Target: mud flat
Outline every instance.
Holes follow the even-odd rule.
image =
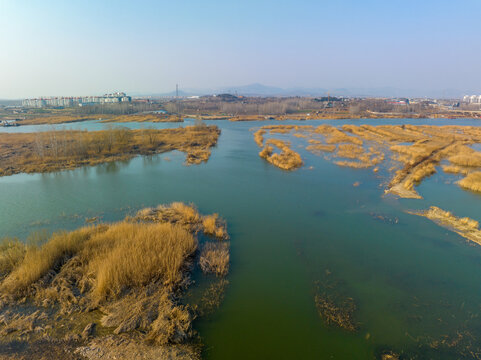
[[[5,359],[38,358],[40,351],[45,358],[58,356],[66,349],[77,355],[63,358],[114,359],[126,358],[133,359],[195,359],[199,357],[200,344],[191,323],[198,314],[197,307],[183,304],[182,300],[192,284],[190,276],[198,263],[204,273],[215,273],[219,279],[227,275],[229,264],[229,242],[225,223],[217,214],[202,216],[192,204],[174,203],[170,205],[144,209],[120,222],[86,227],[70,232],[58,232],[41,246],[25,245],[14,239],[5,239],[0,249],[0,320],[1,348],[9,350],[8,354],[1,354]],[[208,256],[204,250],[199,252],[200,247],[207,248]],[[206,236],[199,241],[200,233]],[[223,292],[225,286],[217,288]]]

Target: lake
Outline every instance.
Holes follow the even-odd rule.
[[[338,167],[321,156],[315,156],[299,146],[305,140],[283,135],[301,155],[306,165],[297,171],[287,172],[272,166],[258,156],[259,148],[254,142],[253,131],[263,125],[278,124],[313,125],[323,124],[380,124],[481,125],[481,120],[451,120],[381,119],[377,120],[249,122],[204,121],[219,126],[223,131],[208,163],[185,167],[183,153],[175,152],[49,174],[22,174],[0,178],[0,234],[25,238],[32,232],[41,229],[51,231],[83,227],[86,218],[98,217],[105,221],[119,220],[141,208],[176,201],[193,202],[203,214],[217,212],[227,220],[231,241],[231,263],[228,286],[222,306],[213,314],[198,320],[194,324],[205,346],[204,359],[372,359],[389,350],[421,359],[430,358],[442,359],[463,358],[459,350],[481,342],[481,247],[471,245],[462,237],[424,218],[411,215],[404,211],[425,209],[432,205],[481,221],[481,196],[461,189],[455,184],[459,177],[441,171],[424,181],[417,189],[424,200],[400,199],[382,194],[389,176],[384,168],[378,172]],[[351,298],[356,305],[355,318],[359,331],[351,332],[328,326],[318,314],[314,297],[319,291],[343,298]],[[166,128],[190,125],[193,119],[183,123],[121,123],[128,128]],[[112,124],[91,121],[61,125],[54,128],[99,130]],[[0,128],[8,132],[50,130],[48,125]],[[462,338],[453,346],[438,345],[458,338]]]

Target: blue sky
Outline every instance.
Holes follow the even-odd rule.
[[[481,92],[481,0],[439,1],[353,0],[327,1],[252,1],[248,0],[238,1],[118,1],[0,0],[0,98],[16,98],[37,96],[98,94],[116,90],[131,92],[156,93],[174,90],[176,82],[183,88],[210,88],[258,83],[282,87],[352,88],[392,87],[418,90],[453,89]]]

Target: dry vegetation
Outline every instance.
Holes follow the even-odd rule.
[[[55,125],[93,120],[100,120],[104,122],[115,122],[117,123],[130,122],[183,122],[182,116],[176,114],[174,115],[159,113],[124,114],[117,115],[113,114],[98,113],[88,114],[77,114],[64,111],[65,112],[48,112],[45,114],[37,115],[33,115],[18,121],[19,125],[43,125],[48,124]]]
[[[216,126],[190,126],[183,128],[156,130],[130,130],[125,128],[113,127],[107,130],[91,132],[87,131],[55,131],[35,133],[28,133],[0,134],[0,176],[10,175],[23,172],[27,173],[56,171],[66,169],[70,169],[85,165],[94,165],[106,162],[128,159],[136,155],[150,155],[175,150],[186,152],[186,163],[191,164],[197,164],[208,161],[210,154],[210,148],[216,144],[220,131]]]
[[[188,341],[192,336],[191,322],[195,315],[194,309],[181,304],[182,296],[190,284],[189,277],[196,261],[203,271],[222,277],[227,274],[229,263],[229,245],[225,222],[216,215],[201,216],[193,205],[174,204],[141,210],[134,216],[117,223],[90,226],[73,231],[55,233],[44,245],[25,245],[16,240],[5,240],[0,248],[0,333],[7,335],[9,340],[42,336],[65,337],[81,343],[101,334],[131,334],[130,340],[143,347],[142,342],[160,347],[166,352],[173,352]],[[198,232],[214,236],[203,244],[200,253],[197,237]],[[80,335],[79,323],[86,329]],[[85,327],[85,318],[90,323]]]
[[[473,191],[481,193],[481,172],[477,172],[469,173],[465,178],[459,181],[459,185],[463,188]]]
[[[200,259],[200,265],[203,272],[208,273],[213,273],[219,276],[224,276],[227,274],[229,266],[229,244],[225,242],[207,242],[204,246],[201,252]]]
[[[334,277],[330,271],[326,270],[320,281],[316,281],[316,294],[314,299],[317,310],[320,316],[328,326],[337,327],[350,332],[354,332],[358,330],[359,326],[355,319],[355,313],[357,309],[356,303],[352,297],[345,295],[346,286],[342,281]]]
[[[149,113],[147,114],[131,114],[115,116],[111,117],[111,116],[105,118],[101,121],[108,122],[114,122],[118,123],[127,122],[154,122],[152,123],[161,122],[184,122],[182,116],[178,115],[173,115],[158,113]]]
[[[264,136],[269,130],[269,133],[285,134],[291,132],[292,130],[301,131],[302,127],[290,125],[273,125],[271,126],[264,126],[254,133],[254,139],[258,146],[262,148],[261,152],[259,152],[259,156],[265,159],[272,164],[284,170],[293,170],[302,166],[303,164],[300,154],[290,148],[290,143],[277,139],[269,139],[266,141],[264,147]],[[281,151],[278,153],[274,153],[274,147],[278,148]]]
[[[342,304],[337,303],[325,296],[316,295],[315,300],[316,306],[320,315],[325,321],[329,325],[333,325],[344,329],[348,331],[356,331],[356,325],[353,320],[353,313],[355,312],[356,308],[355,304],[352,298],[345,299]]]
[[[337,119],[382,118],[427,118],[446,117],[453,118],[466,117],[471,118],[480,116],[480,111],[469,111],[465,109],[454,110],[426,100],[420,100],[409,102],[407,98],[403,104],[386,98],[371,99],[339,98],[330,96],[314,97],[266,97],[256,96],[249,97],[226,94],[220,94],[216,96],[203,96],[198,99],[177,99],[163,103],[163,107],[171,113],[183,114],[192,117],[198,117],[216,119],[229,119],[236,121],[280,120]]]
[[[258,131],[254,133],[254,139],[256,143],[259,147],[263,147],[264,139],[263,135],[264,136],[266,132],[264,129],[259,129]]]
[[[266,141],[266,145],[263,149],[259,154],[259,156],[265,159],[272,164],[284,170],[292,170],[300,167],[304,164],[299,154],[291,149],[289,144],[281,140],[274,139],[270,139]],[[275,154],[273,146],[277,147],[281,152]]]
[[[20,125],[34,125],[53,124],[51,125],[77,122],[86,121],[90,120],[107,119],[111,117],[111,115],[102,115],[98,114],[88,115],[62,114],[57,114],[47,114],[39,116],[35,116],[24,119],[19,122]]]
[[[389,170],[394,173],[386,191],[408,198],[420,198],[414,187],[427,177],[437,172],[436,168],[444,161],[450,164],[443,164],[443,171],[467,176],[458,183],[461,187],[474,191],[481,192],[481,177],[479,173],[481,166],[481,153],[474,150],[468,146],[477,143],[481,143],[481,128],[472,126],[434,126],[394,125],[373,126],[369,125],[345,125],[340,128],[324,124],[315,128],[311,126],[276,125],[263,127],[255,133],[255,139],[259,146],[263,146],[265,133],[285,133],[301,134],[300,138],[306,138],[308,142],[306,149],[317,155],[323,154],[340,166],[356,168],[372,168],[377,173],[378,167],[387,158],[392,166]],[[268,145],[279,141],[270,139],[266,141],[266,146],[260,153],[261,157],[268,158],[272,156],[273,148]]]
[[[455,232],[469,240],[480,245],[481,245],[481,230],[478,221],[471,219],[466,217],[462,218],[457,217],[450,212],[441,209],[435,206],[431,206],[428,210],[419,212],[408,212],[411,214],[423,216],[437,223],[438,224]]]

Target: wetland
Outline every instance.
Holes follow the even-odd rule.
[[[478,186],[479,119],[388,119],[281,121],[253,121],[204,120],[213,133],[205,143],[194,137],[190,144],[208,149],[210,156],[187,167],[189,150],[182,145],[129,153],[128,157],[87,166],[57,167],[50,172],[17,170],[0,179],[0,232],[6,239],[1,246],[2,295],[0,356],[15,353],[26,359],[41,348],[80,359],[112,358],[128,351],[155,357],[219,359],[271,358],[404,359],[479,359],[481,355],[479,318],[481,310],[481,249],[478,245],[481,196]],[[159,131],[182,132],[195,123],[187,118],[183,123],[121,123],[142,140],[141,132]],[[57,131],[87,133],[109,131],[108,122],[69,123]],[[40,125],[5,129],[0,136],[31,136],[41,130],[48,139],[49,129]],[[140,316],[134,309],[151,309]],[[164,257],[166,249],[179,249]]]

